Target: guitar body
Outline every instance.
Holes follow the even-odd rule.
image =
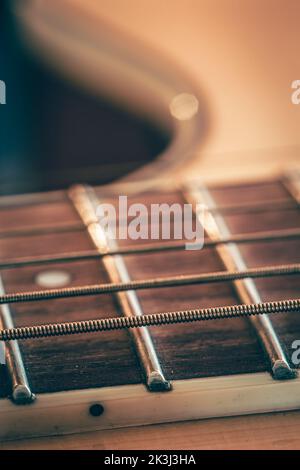
[[[129,116],[136,133],[143,126],[141,134],[158,143],[150,149],[146,145],[138,146],[136,138],[129,141],[136,153],[128,167],[128,156],[123,157],[124,170],[101,179],[119,150],[109,156],[95,154],[91,166],[102,164],[102,170],[84,174],[84,181],[77,180],[82,170],[77,164],[76,178],[46,187],[49,168],[41,168],[45,185],[32,190],[53,189],[57,191],[14,196],[6,195],[1,198],[1,252],[5,261],[31,257],[62,255],[69,252],[72,238],[72,252],[100,249],[97,238],[85,217],[91,196],[81,186],[65,192],[65,184],[82,182],[97,185],[93,197],[116,205],[118,194],[128,194],[129,202],[160,203],[205,203],[213,212],[225,206],[225,212],[214,221],[215,229],[204,226],[209,239],[215,240],[217,248],[181,253],[158,253],[124,257],[130,277],[135,280],[188,274],[242,270],[234,247],[221,244],[224,237],[295,230],[299,227],[299,133],[299,108],[291,102],[291,84],[298,74],[295,53],[299,5],[290,0],[283,17],[277,13],[280,6],[246,2],[238,12],[225,1],[217,6],[207,2],[170,2],[161,7],[159,16],[148,2],[102,3],[64,0],[60,1],[16,3],[14,13],[26,47],[45,68],[75,90],[65,109],[78,112],[89,100],[106,103],[89,114],[101,123],[108,109]],[[151,391],[151,374],[145,365],[143,335],[118,331],[20,341],[19,346],[29,390],[37,397],[31,404],[16,406],[18,396],[7,377],[7,363],[1,368],[2,438],[8,440],[98,430],[105,431],[90,438],[94,446],[104,438],[106,447],[128,448],[132,431],[106,431],[111,428],[280,411],[295,410],[300,407],[300,383],[295,365],[291,364],[294,340],[300,339],[300,323],[294,312],[271,320],[292,368],[276,378],[277,360],[265,341],[266,325],[260,320],[226,319],[148,328],[166,385],[165,390]],[[127,281],[109,255],[104,262],[98,260],[4,269],[2,293],[41,291],[45,289]],[[247,278],[239,281],[145,290],[137,294],[143,313],[150,313],[258,303]],[[126,294],[108,295],[17,304],[11,309],[14,325],[19,327],[45,323],[86,320],[126,314]],[[261,241],[238,247],[246,267],[298,264],[299,238],[289,240]],[[254,281],[261,303],[299,298],[299,279],[297,275]],[[204,422],[168,427],[178,447],[200,447],[200,442],[189,443],[181,437],[185,431],[207,433]],[[60,441],[81,447],[89,447],[83,434],[72,441],[67,437]],[[206,424],[223,434],[226,430],[226,421],[212,421]],[[249,417],[236,422],[255,430],[259,422]],[[10,359],[16,353],[7,342],[5,355]],[[291,426],[298,426],[298,413],[291,416]],[[56,151],[72,156],[62,144]],[[125,249],[137,242],[127,242],[119,245]],[[159,437],[166,429],[161,425],[156,432]],[[59,157],[54,171],[61,171]],[[40,445],[49,447],[51,441],[44,441]],[[67,175],[70,161],[64,163]],[[81,100],[76,108],[74,96]],[[123,160],[114,162],[120,169]],[[224,220],[229,232],[224,235]],[[264,22],[268,14],[267,32]]]

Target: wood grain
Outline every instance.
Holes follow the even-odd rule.
[[[24,341],[20,344],[30,382],[34,392],[39,393],[137,383],[143,380],[137,359],[127,331]],[[247,321],[236,319],[183,325],[169,325],[162,328],[154,327],[150,329],[166,377],[171,380],[266,371],[268,366],[256,337]],[[16,325],[25,325],[113,316],[120,313],[111,295],[84,298],[57,300],[16,305],[12,308]],[[175,310],[187,308],[227,305],[239,302],[229,282],[209,285],[156,289],[138,292],[145,313]],[[126,257],[126,262],[131,276],[135,279],[178,274],[215,271],[224,269],[213,248],[207,250],[161,253]],[[92,245],[85,231],[31,237],[0,239],[0,249],[4,259],[89,249]],[[63,200],[59,203],[6,210],[2,210],[1,228],[34,227],[40,224],[55,225],[63,221],[78,222],[77,215],[68,201]],[[299,226],[300,216],[297,208],[288,211],[276,210],[227,216],[227,221],[233,233],[257,232]],[[244,256],[250,266],[300,262],[299,241],[280,241],[247,245],[242,248]],[[236,187],[213,189],[214,196],[229,204],[235,203],[238,197],[240,202],[273,201],[288,195],[280,183],[248,185],[244,188]],[[108,281],[100,261],[90,261],[50,267],[65,270],[70,274],[72,286]],[[299,276],[261,280],[257,283],[265,301],[299,296]],[[42,289],[36,285],[36,275],[46,268],[15,269],[4,272],[4,280],[7,292]],[[300,323],[294,313],[273,319],[278,331],[290,353],[293,340],[300,337]],[[150,193],[139,196],[148,206],[154,202],[184,202],[180,194],[165,194]],[[7,394],[7,385],[0,388],[3,397]],[[136,196],[129,199],[129,203],[138,200]]]
[[[44,449],[51,450],[76,450],[80,449],[91,450],[156,450],[251,450],[255,449],[260,450],[264,449],[277,450],[300,450],[300,411],[296,412],[281,413],[206,420],[181,423],[175,423],[123,429],[118,429],[64,436],[44,438],[10,442],[0,444],[0,450],[40,450]]]

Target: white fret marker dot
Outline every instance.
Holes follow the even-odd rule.
[[[67,271],[59,270],[47,270],[49,271],[44,271],[39,273],[36,277],[35,282],[40,286],[46,288],[56,288],[63,287],[71,283],[71,276]]]

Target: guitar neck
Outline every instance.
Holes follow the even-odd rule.
[[[73,411],[75,405],[88,412],[79,424],[85,429],[133,424],[190,418],[192,414],[201,417],[215,414],[216,397],[229,387],[230,393],[224,405],[218,407],[217,415],[298,407],[298,382],[293,361],[294,342],[300,334],[298,316],[294,313],[299,295],[299,262],[297,258],[299,239],[299,176],[294,174],[256,182],[206,186],[196,181],[168,189],[138,191],[125,185],[123,189],[74,187],[71,191],[30,198],[19,204],[15,198],[2,203],[0,241],[2,256],[0,263],[3,286],[0,302],[2,306],[2,340],[5,339],[6,362],[1,369],[1,396],[7,410],[4,420],[9,429],[16,413],[24,415],[21,408],[9,403],[8,397],[19,403],[36,399],[35,405],[28,408],[30,419],[35,419],[36,408],[45,416],[48,406],[53,407],[55,427],[59,421],[65,430],[77,429],[75,421],[59,415],[68,400]],[[113,242],[105,238],[96,216],[100,203],[112,204],[118,214],[119,197],[126,192],[128,207],[140,202],[149,212],[143,222],[150,230],[152,204],[176,204],[177,212],[187,203],[191,204],[194,223],[196,219],[195,203],[206,204],[201,221],[205,230],[204,247],[199,250],[186,250],[187,239],[167,240],[163,235],[167,220],[160,218],[157,240],[121,238]],[[246,397],[254,385],[258,395],[246,405],[240,401],[231,409],[229,403],[242,386]],[[34,430],[23,423],[17,434],[52,433],[46,418]],[[237,318],[242,312],[234,306],[242,303],[250,306],[255,303],[258,315],[247,321]],[[207,407],[196,407],[196,399],[214,384],[214,399],[206,395]],[[118,229],[128,229],[134,217],[122,212],[117,225]],[[141,414],[132,413],[131,405],[121,413],[124,401],[131,397]],[[279,379],[281,384],[267,401],[264,390]],[[157,327],[139,319],[157,313]],[[182,400],[191,393],[194,397],[183,413]],[[175,313],[165,323],[163,311]],[[158,397],[165,404],[154,413]],[[143,327],[126,330],[132,321]],[[280,315],[265,315],[273,311],[285,311]],[[216,319],[203,322],[205,315]],[[7,341],[10,337],[19,341]]]

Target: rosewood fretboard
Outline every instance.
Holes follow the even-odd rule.
[[[21,341],[19,343],[30,386],[34,393],[39,393],[139,383],[144,380],[135,348],[126,330],[109,332]],[[167,379],[174,380],[259,372],[269,370],[269,364],[262,349],[256,333],[246,319],[232,319],[149,328],[159,361]],[[65,192],[58,192],[43,198],[16,204],[3,204],[0,208],[0,262],[47,255],[57,255],[94,249],[86,229]],[[211,187],[210,192],[217,204],[232,234],[258,234],[262,232],[277,232],[300,228],[299,202],[282,180],[240,185]],[[114,296],[106,293],[105,295],[16,304],[11,306],[14,324],[18,326],[108,317],[122,314]],[[212,247],[197,251],[170,251],[126,256],[126,265],[132,279],[142,279],[183,274],[201,273],[225,270],[216,249]],[[240,303],[231,282],[213,284],[142,290],[137,293],[144,313],[151,313],[191,308],[230,305]],[[90,260],[8,269],[1,271],[6,293],[43,289],[36,284],[37,275],[46,271],[62,271],[70,276],[70,287],[109,281],[102,260]],[[239,249],[248,267],[300,263],[300,238],[242,243]],[[299,298],[299,275],[260,279],[255,282],[263,301],[294,298]],[[300,322],[298,316],[292,313],[272,317],[274,328],[290,358],[293,340],[300,339]],[[129,202],[142,202],[148,206],[153,202],[185,202],[182,190],[171,192],[149,192],[129,197]],[[2,365],[0,377],[0,397],[6,397],[12,392],[6,367]],[[101,201],[115,202],[116,198],[97,187],[96,192]],[[142,240],[119,242],[120,247],[150,242]],[[167,243],[158,239],[157,244]]]

